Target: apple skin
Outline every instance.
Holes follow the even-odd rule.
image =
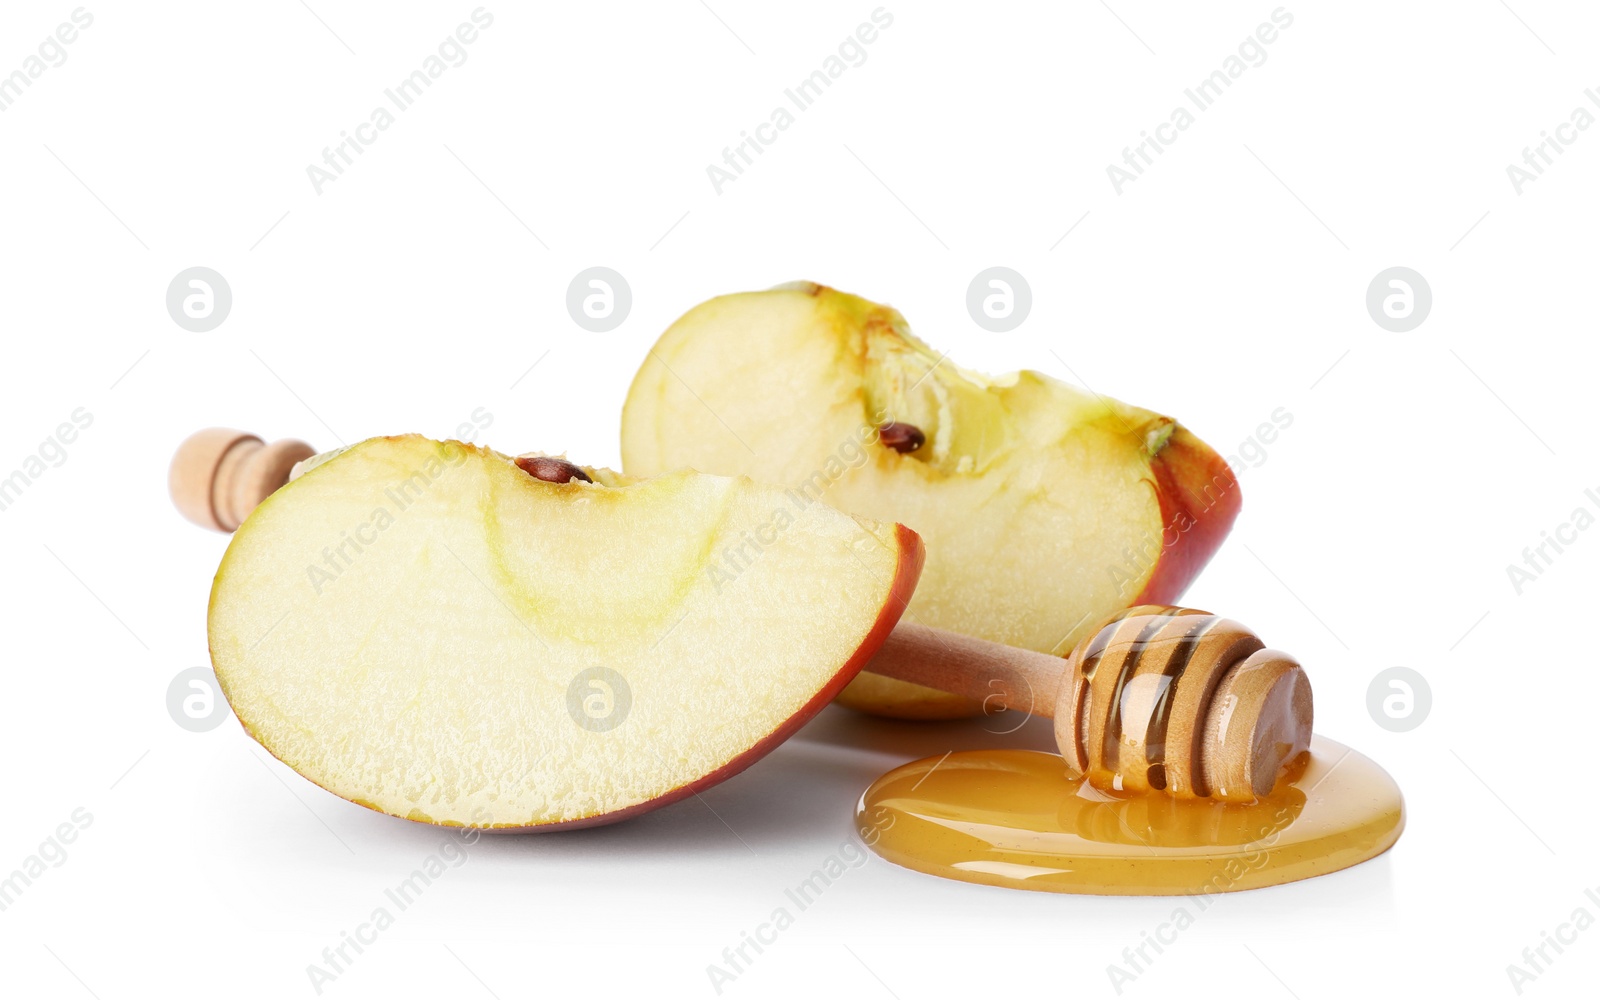
[[[425,820],[391,814],[365,801],[345,799],[386,817],[402,819],[425,826],[471,829],[491,834],[539,833],[595,827],[624,821],[677,802],[732,778],[764,757],[810,721],[854,679],[878,651],[900,619],[914,591],[924,563],[925,551],[920,535],[903,525],[894,525],[899,552],[890,594],[862,644],[826,685],[780,727],[728,763],[706,775],[649,800],[603,814],[561,822],[529,825],[499,824],[480,826],[451,821]],[[292,769],[236,714],[245,733],[276,759]],[[300,776],[340,799],[344,797],[304,774]]]
[[[1243,503],[1236,476],[1223,458],[1183,426],[1177,425],[1163,448],[1151,460],[1151,473],[1164,527],[1162,553],[1144,588],[1132,604],[1174,604],[1219,548],[1233,526]]]

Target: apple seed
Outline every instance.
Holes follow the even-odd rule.
[[[925,443],[926,437],[923,431],[912,424],[891,421],[879,426],[879,433],[881,443],[901,454],[905,454],[917,451]]]
[[[575,479],[590,483],[594,481],[578,466],[563,459],[546,456],[529,455],[517,457],[514,463],[522,470],[537,479],[548,482],[562,484],[567,483]]]

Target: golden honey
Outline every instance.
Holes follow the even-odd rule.
[[[1118,895],[1208,894],[1276,885],[1344,869],[1382,854],[1396,842],[1404,826],[1404,801],[1394,780],[1372,760],[1331,740],[1314,736],[1309,750],[1291,763],[1270,795],[1249,803],[1179,798],[1160,792],[1106,792],[1071,774],[1058,754],[1006,749],[958,752],[905,764],[880,777],[864,792],[857,809],[858,832],[870,847],[894,864],[950,879],[1029,890]]]

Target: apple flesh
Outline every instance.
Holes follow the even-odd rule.
[[[914,589],[923,554],[918,536],[899,525],[870,522],[750,480],[681,472],[637,482],[604,470],[583,470],[593,481],[546,482],[489,449],[408,436],[367,440],[314,463],[258,507],[236,532],[214,580],[208,634],[215,670],[228,701],[251,737],[306,778],[353,802],[412,821],[493,829],[542,829],[612,822],[680,799],[743,770],[809,719],[850,680],[888,635]]]
[[[660,338],[636,375],[623,412],[622,449],[625,471],[642,476],[682,467],[773,481],[862,516],[899,521],[919,532],[928,546],[928,562],[908,612],[912,621],[1043,652],[1066,653],[1103,618],[1131,605],[1174,602],[1219,546],[1241,507],[1239,488],[1224,459],[1173,419],[1083,390],[1032,370],[991,378],[958,367],[912,335],[904,318],[891,308],[809,282],[709,300],[684,315]],[[981,710],[973,701],[865,672],[838,699],[852,707],[908,718],[949,718]]]

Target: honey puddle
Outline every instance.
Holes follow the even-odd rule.
[[[1246,804],[1175,798],[1164,793],[1107,793],[1068,775],[1061,756],[1029,750],[978,750],[915,761],[888,772],[868,787],[857,807],[858,831],[872,849],[894,864],[950,879],[1029,890],[1120,895],[1175,895],[1234,891],[1280,884],[1341,870],[1378,856],[1395,843],[1404,827],[1404,802],[1395,781],[1371,759],[1320,735],[1287,771],[1270,797]]]

